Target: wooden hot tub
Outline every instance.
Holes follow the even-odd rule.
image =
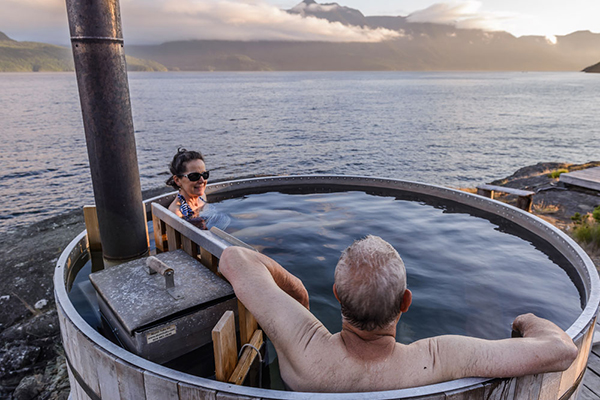
[[[74,238],[58,260],[54,278],[56,302],[59,314],[61,332],[67,360],[72,399],[132,400],[137,399],[324,399],[401,399],[416,398],[425,400],[460,399],[514,399],[551,400],[575,398],[587,363],[600,299],[599,279],[594,264],[577,244],[561,231],[542,220],[514,207],[489,199],[448,188],[398,180],[362,177],[338,176],[294,176],[238,180],[209,185],[207,195],[231,196],[301,186],[328,186],[336,190],[359,190],[382,189],[393,191],[411,192],[460,203],[510,220],[546,242],[564,256],[572,265],[572,276],[583,300],[584,309],[567,331],[579,349],[578,357],[569,369],[561,373],[552,373],[508,379],[491,379],[469,378],[415,388],[378,392],[330,394],[322,393],[300,393],[238,386],[198,377],[170,369],[137,356],[114,344],[86,323],[70,301],[68,291],[70,283],[77,272],[73,269],[88,252],[89,245],[85,231]],[[202,262],[217,262],[223,248],[222,243],[207,235],[195,242],[202,248]],[[174,195],[166,195],[146,201],[147,210],[150,215],[152,202],[167,204]],[[184,231],[184,240],[171,241],[169,250],[176,241],[184,250],[187,242]]]

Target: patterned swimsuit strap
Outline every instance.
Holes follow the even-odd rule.
[[[182,214],[185,220],[189,220],[193,218],[195,213],[194,212],[185,199],[179,192],[177,196],[180,203],[180,211]],[[198,198],[205,203],[207,202],[201,197]]]

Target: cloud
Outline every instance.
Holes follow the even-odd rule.
[[[263,2],[250,2],[226,0],[209,1],[205,0],[182,0],[174,1],[160,0],[150,3],[140,0],[129,0],[122,5],[124,22],[131,26],[128,31],[133,40],[138,41],[148,37],[157,36],[163,40],[208,39],[231,40],[307,40],[341,42],[377,42],[401,36],[399,32],[383,29],[373,29],[343,25],[337,22],[331,23],[325,20],[312,17],[304,18],[300,15],[288,13],[276,7]]]
[[[384,29],[373,29],[344,25],[337,22],[331,23],[325,20],[288,13],[263,1],[240,0],[121,0],[121,11],[125,41],[130,44],[147,44],[178,40],[204,39],[227,40],[282,40],[348,42],[377,42],[391,39],[401,36],[400,32]],[[64,0],[0,0],[0,28],[18,40],[34,40],[66,43],[68,39],[68,30]],[[33,32],[40,32],[41,27],[45,37],[31,38]]]
[[[44,41],[52,43],[68,43],[69,32],[66,11],[66,6],[64,0],[0,0],[0,31],[17,40],[30,41]]]
[[[480,11],[482,4],[480,1],[467,0],[468,1],[440,3],[435,4],[425,9],[411,13],[406,19],[410,22],[425,22],[452,25],[457,28],[466,29],[481,29],[489,31],[509,30],[519,20],[526,17],[515,13],[501,12],[484,12]]]
[[[314,12],[329,12],[341,7],[336,3],[328,4],[321,4],[315,3],[307,4],[304,2],[302,2],[292,8],[291,10],[298,13],[303,14],[307,11]]]

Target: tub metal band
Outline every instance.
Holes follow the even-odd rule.
[[[65,358],[69,369],[77,382],[90,399],[95,400],[102,400],[90,387],[81,376],[78,372],[73,366],[68,356],[65,351]]]

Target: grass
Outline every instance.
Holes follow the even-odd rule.
[[[555,179],[559,178],[562,173],[566,173],[570,172],[566,169],[557,169],[559,170],[555,170],[548,173],[547,176],[550,178]]]
[[[573,230],[573,236],[578,242],[589,246],[594,250],[600,250],[600,206],[597,206],[592,213],[581,215],[580,213],[576,213],[571,218],[575,224]]]
[[[533,204],[533,211],[539,214],[552,214],[556,213],[560,210],[560,206],[558,205],[552,204],[548,204],[542,201],[541,202]]]

